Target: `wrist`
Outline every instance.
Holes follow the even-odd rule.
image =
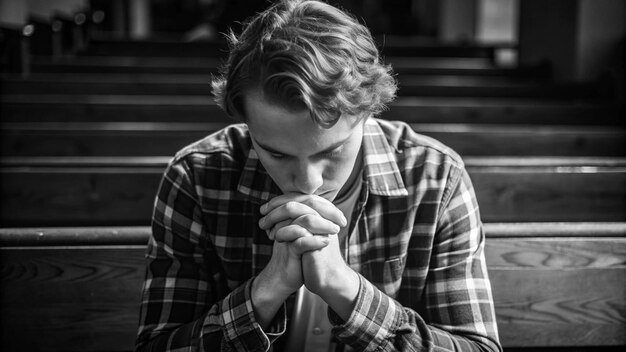
[[[280,289],[280,285],[269,277],[261,274],[253,279],[251,290],[251,299],[255,317],[260,326],[265,330],[269,327],[276,314],[289,295],[286,290]]]
[[[342,270],[338,271],[337,276],[328,281],[328,285],[322,289],[319,295],[329,306],[334,311],[345,321],[349,318],[355,306],[360,288],[360,282],[358,274],[346,265]]]
[[[273,301],[279,301],[282,303],[291,294],[297,290],[286,286],[281,278],[276,275],[269,274],[264,270],[256,276],[253,281],[251,290],[253,299],[255,303],[258,302],[259,304],[270,303]]]

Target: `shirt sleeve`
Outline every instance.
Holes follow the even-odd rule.
[[[198,201],[195,195],[189,168],[182,162],[170,164],[163,177],[155,202],[152,223],[152,235],[148,244],[146,257],[147,265],[140,309],[140,322],[136,344],[136,351],[176,351],[180,350],[201,351],[215,350],[219,346],[221,351],[267,351],[275,340],[284,333],[286,325],[285,306],[279,311],[268,329],[264,331],[255,319],[251,298],[252,278],[229,292],[219,259],[207,235]]]
[[[331,310],[330,319],[335,324],[334,333],[339,340],[357,350],[370,351],[502,351],[499,341],[490,284],[484,258],[484,236],[475,195],[470,179],[464,168],[453,168],[448,179],[448,185],[444,193],[432,251],[428,276],[424,296],[425,313],[421,315],[411,309],[403,307],[400,303],[386,295],[361,275],[361,285],[354,310],[347,322],[342,322]]]

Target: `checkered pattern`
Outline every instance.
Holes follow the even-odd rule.
[[[437,141],[415,133],[403,123],[371,119],[366,122],[363,140],[364,167],[362,192],[353,213],[346,261],[360,276],[360,288],[354,312],[346,322],[330,311],[334,335],[344,350],[385,351],[500,351],[492,297],[484,257],[484,235],[473,188],[460,157]],[[281,193],[260,163],[252,148],[246,125],[233,125],[185,148],[176,155],[165,172],[155,203],[152,225],[153,233],[147,249],[147,271],[143,291],[137,346],[139,350],[198,351],[281,351],[282,334],[288,331],[289,300],[278,313],[267,331],[263,331],[255,319],[250,297],[251,282],[271,258],[272,243],[258,226],[260,204]]]

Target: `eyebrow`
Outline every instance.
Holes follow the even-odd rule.
[[[325,154],[331,152],[336,149],[347,143],[351,136],[350,134],[348,137],[342,140],[335,143],[321,151],[318,152],[313,156],[317,156]],[[260,147],[268,152],[275,154],[279,154],[287,156],[291,156],[290,154],[279,151],[272,148],[261,143],[257,140],[254,137],[250,136]]]

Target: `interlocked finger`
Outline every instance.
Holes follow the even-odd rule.
[[[276,210],[286,206],[291,203],[296,202],[307,206],[317,212],[321,216],[341,226],[345,226],[347,225],[345,216],[332,202],[322,197],[316,195],[296,194],[288,194],[279,196],[272,199],[261,207],[261,214],[269,214]]]
[[[292,219],[288,219],[280,222],[274,225],[270,230],[266,230],[267,233],[270,240],[275,240],[276,238],[276,232],[280,229],[292,223]]]
[[[316,215],[307,214],[299,217],[292,222],[292,224],[299,225],[307,230],[313,234],[322,234],[320,235],[336,234],[340,231],[340,227],[335,223],[320,216]]]
[[[280,242],[292,242],[300,238],[304,237],[313,236],[308,230],[298,225],[288,225],[278,229],[275,233],[275,241]]]
[[[276,224],[283,221],[288,220],[294,220],[300,216],[308,214],[319,215],[315,210],[308,206],[304,204],[297,202],[293,201],[289,201],[270,211],[267,215],[260,219],[259,224],[260,228],[265,230],[270,229]]]
[[[319,213],[322,217],[331,221],[340,226],[346,226],[346,219],[344,215],[333,203],[326,199],[319,196],[309,196],[304,199],[300,201],[304,204],[310,207]]]
[[[329,244],[329,240],[327,236],[317,235],[313,235],[309,236],[301,237],[288,244],[294,250],[297,255],[301,255],[307,252],[321,249],[325,247]]]

